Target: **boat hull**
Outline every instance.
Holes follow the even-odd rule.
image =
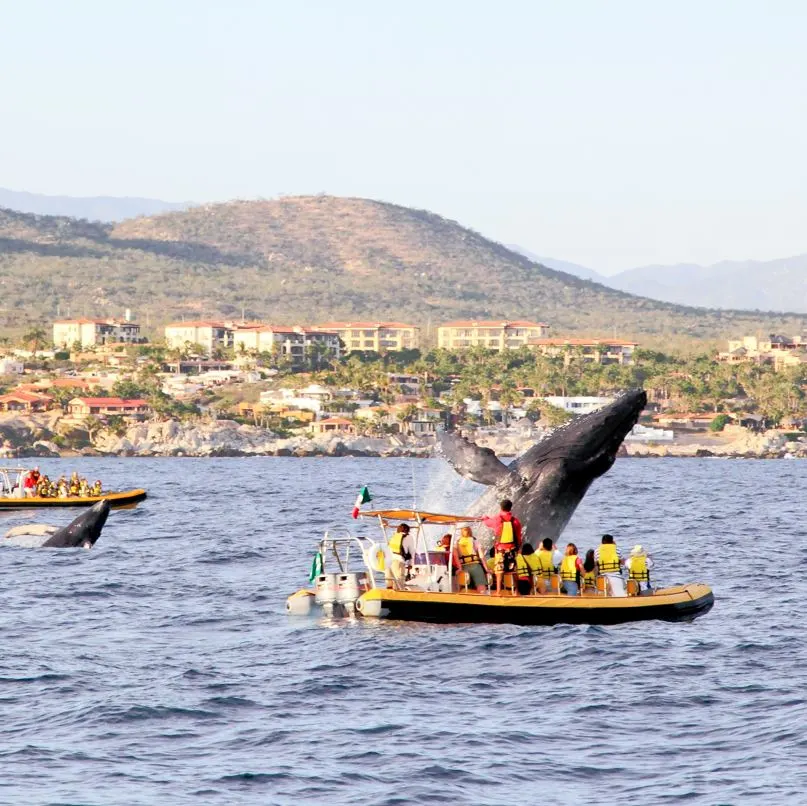
[[[605,625],[647,620],[688,621],[708,612],[714,604],[714,595],[707,585],[696,583],[659,590],[652,595],[624,597],[547,595],[515,597],[470,593],[439,593],[412,591],[397,591],[377,588],[363,594],[356,603],[356,610],[364,616],[439,623],[506,623],[522,625],[585,624]]]
[[[104,494],[100,496],[82,497],[52,498],[31,497],[27,498],[0,498],[0,510],[63,507],[88,507],[104,500],[108,501],[111,509],[130,508],[135,506],[147,497],[146,491],[141,489]]]

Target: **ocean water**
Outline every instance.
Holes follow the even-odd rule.
[[[585,550],[609,530],[625,550],[640,542],[655,556],[657,582],[704,581],[712,584],[717,600],[713,611],[689,624],[647,623],[608,627],[453,626],[288,618],[284,598],[306,582],[314,544],[325,528],[354,528],[349,513],[358,488],[367,483],[381,505],[461,507],[479,492],[436,460],[317,459],[254,458],[205,460],[67,459],[40,463],[51,476],[74,469],[117,488],[147,487],[150,497],[135,510],[114,512],[93,551],[1,548],[0,562],[0,804],[507,804],[598,804],[622,800],[640,804],[797,804],[807,802],[804,600],[807,536],[803,508],[807,463],[800,461],[622,460],[590,490],[564,535]],[[28,520],[65,524],[75,512],[0,513],[0,531]]]

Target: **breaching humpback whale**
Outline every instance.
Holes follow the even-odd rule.
[[[544,538],[557,539],[592,482],[609,470],[625,437],[635,425],[647,399],[644,390],[635,390],[624,394],[606,407],[575,419],[533,446],[508,466],[502,463],[491,449],[480,447],[453,433],[443,432],[437,436],[443,454],[456,471],[467,478],[490,487],[470,508],[469,515],[493,514],[498,511],[498,501],[506,497],[513,501],[513,513],[522,521],[525,540],[536,546]]]
[[[3,544],[11,544],[23,547],[44,547],[63,548],[80,547],[88,549],[92,547],[100,536],[111,507],[106,499],[95,504],[65,527],[60,529],[52,526],[40,524],[29,524],[16,527],[8,531],[2,541]]]

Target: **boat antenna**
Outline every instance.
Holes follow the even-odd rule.
[[[412,502],[412,507],[413,511],[417,511],[417,502],[415,470],[414,460],[413,458],[410,462],[412,481],[412,493],[413,497]]]

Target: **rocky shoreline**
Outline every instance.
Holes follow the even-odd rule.
[[[131,425],[117,435],[105,429],[89,434],[81,425],[58,413],[49,412],[37,415],[0,414],[0,459],[35,457],[86,456],[159,457],[227,457],[250,456],[312,457],[404,457],[427,458],[437,455],[433,438],[390,436],[379,437],[339,435],[317,437],[305,436],[281,437],[263,428],[227,420],[184,422],[174,420],[150,421]],[[807,457],[807,442],[789,440],[780,432],[753,433],[745,432],[732,438],[704,437],[702,442],[696,437],[670,444],[626,442],[620,452],[621,456],[640,458],[685,457],[764,458]],[[479,445],[493,449],[499,456],[517,456],[535,443],[541,436],[526,437],[510,432],[488,432],[476,438]]]

